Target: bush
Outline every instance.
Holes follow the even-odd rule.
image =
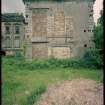
[[[82,68],[80,67],[85,68],[102,68],[103,62],[102,63],[102,58],[103,57],[99,56],[99,52],[96,50],[88,50],[85,54],[83,58],[79,59],[57,59],[53,58],[45,59],[35,59],[31,61],[26,61],[24,57],[20,56],[21,57],[14,56],[16,57],[3,57],[7,59],[4,59],[5,64],[14,66],[14,69],[19,70],[19,69],[22,70],[26,69],[27,71],[27,69],[32,70],[39,69],[54,68],[71,68],[69,67],[76,68]]]
[[[92,67],[93,66],[97,68],[102,68],[103,66],[103,59],[102,54],[101,56],[99,51],[101,50],[94,49],[92,50],[88,50],[85,54],[83,59],[85,60],[85,63],[87,63]]]

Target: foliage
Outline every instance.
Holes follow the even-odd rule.
[[[39,99],[41,94],[45,91],[48,86],[53,85],[59,82],[61,82],[65,80],[69,80],[77,78],[85,78],[95,80],[101,82],[103,81],[103,75],[101,70],[98,70],[90,68],[81,68],[77,66],[74,68],[73,69],[71,65],[77,65],[80,63],[75,60],[74,60],[71,62],[69,61],[71,60],[65,60],[65,62],[63,62],[63,60],[52,59],[40,60],[36,60],[29,62],[30,61],[25,61],[24,58],[23,58],[8,56],[2,58],[2,105],[11,105],[15,104],[22,105],[29,105],[35,101],[35,102]],[[44,65],[46,63],[47,66],[42,66],[38,70],[39,66],[38,68],[39,63],[41,63],[41,65]],[[81,61],[80,64],[83,65],[84,61]],[[37,67],[35,64],[37,61]],[[33,64],[30,66],[31,62]],[[72,62],[74,62],[75,62],[74,64]],[[28,65],[27,66],[27,67],[24,66]],[[69,64],[69,67],[66,66],[68,66]],[[34,68],[29,68],[32,67]],[[28,92],[27,94],[25,93]],[[61,63],[63,64],[60,64]]]
[[[99,50],[95,49],[91,49],[93,50],[87,50],[87,51],[84,56],[84,58],[83,58],[85,63],[88,62],[88,65],[92,67],[99,68],[101,68],[102,70],[103,64],[103,59],[101,55],[99,54]]]
[[[15,57],[19,58],[18,57],[20,58],[23,57],[22,53],[19,51],[15,51]]]
[[[94,61],[96,61],[96,65],[99,67],[103,67],[103,50],[104,42],[103,29],[103,14],[101,14],[101,16],[98,20],[98,22],[96,26],[94,26],[94,40],[95,46],[95,50],[94,50],[90,52],[87,53],[91,53],[92,56],[90,57],[94,58]]]
[[[103,44],[104,40],[103,33],[103,26],[101,25],[97,25],[99,26],[95,26],[94,33],[94,37],[95,47],[98,49],[103,49]]]
[[[94,40],[96,49],[103,49],[103,40],[104,42],[103,38],[104,40],[103,31],[103,14],[101,14],[101,16],[98,20],[98,22],[96,26],[94,28]]]
[[[29,96],[27,96],[27,101],[23,104],[26,105],[34,105],[32,104],[36,103],[37,99],[38,100],[42,93],[44,93],[46,90],[46,86],[44,85],[42,85],[38,87],[33,91],[31,92]]]
[[[8,66],[8,70],[10,68],[11,70],[11,65],[15,64],[14,65],[14,69],[18,69],[25,70],[23,69],[35,70],[40,69],[55,68],[100,68],[102,67],[102,63],[100,66],[101,59],[99,58],[98,57],[98,51],[87,51],[87,52],[84,57],[85,58],[79,59],[57,59],[53,58],[45,59],[37,59],[30,61],[25,60],[25,58],[24,57],[20,57],[6,58],[4,60],[5,64],[9,65]]]

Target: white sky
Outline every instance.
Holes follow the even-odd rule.
[[[23,0],[1,0],[2,4],[2,13],[6,13],[10,12],[14,13],[12,12],[23,12],[24,14],[25,10],[25,7],[22,1]],[[94,17],[93,15],[95,23],[97,22],[97,20],[100,16],[100,10],[104,9],[103,8],[103,0],[96,0],[96,1],[93,7],[94,11]]]

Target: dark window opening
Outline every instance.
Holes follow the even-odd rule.
[[[91,30],[88,30],[88,32],[91,32]]]
[[[87,47],[87,44],[85,44],[84,47]]]
[[[86,32],[86,30],[83,31]]]
[[[27,38],[29,38],[29,35],[27,35]]]
[[[6,52],[4,51],[0,51],[1,54],[0,55],[1,55],[5,56],[6,54]]]
[[[15,33],[17,34],[21,33],[20,32],[19,26],[16,26],[15,29]]]
[[[100,55],[104,54],[103,50],[101,50],[99,51]]]
[[[90,14],[89,17],[92,17],[94,15]]]
[[[16,36],[14,37],[19,39],[20,37],[21,36]]]
[[[10,34],[10,27],[8,26],[4,27],[6,28],[6,34]]]
[[[28,18],[28,15],[26,15],[26,18]]]
[[[93,12],[93,10],[89,11],[92,12]]]
[[[24,23],[27,25],[28,25],[28,22]]]
[[[28,8],[29,4],[29,3],[27,3],[26,5]]]
[[[88,30],[88,32],[94,32],[94,30]]]

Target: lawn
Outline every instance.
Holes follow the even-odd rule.
[[[27,70],[24,66],[22,69],[18,66],[17,68],[16,65],[15,66],[14,61],[15,63],[19,62],[16,58],[16,60],[13,58],[6,58],[6,57],[2,59],[2,105],[11,105],[15,104],[22,105],[32,105],[33,101],[37,101],[42,93],[46,91],[47,87],[48,87],[55,84],[59,82],[61,82],[65,80],[70,80],[78,78],[85,78],[94,80],[98,82],[102,82],[103,80],[103,74],[102,70],[99,70],[87,68],[71,68],[73,67],[65,68],[45,68],[37,69],[37,68],[34,70],[28,68]],[[20,60],[21,64],[23,61]]]

